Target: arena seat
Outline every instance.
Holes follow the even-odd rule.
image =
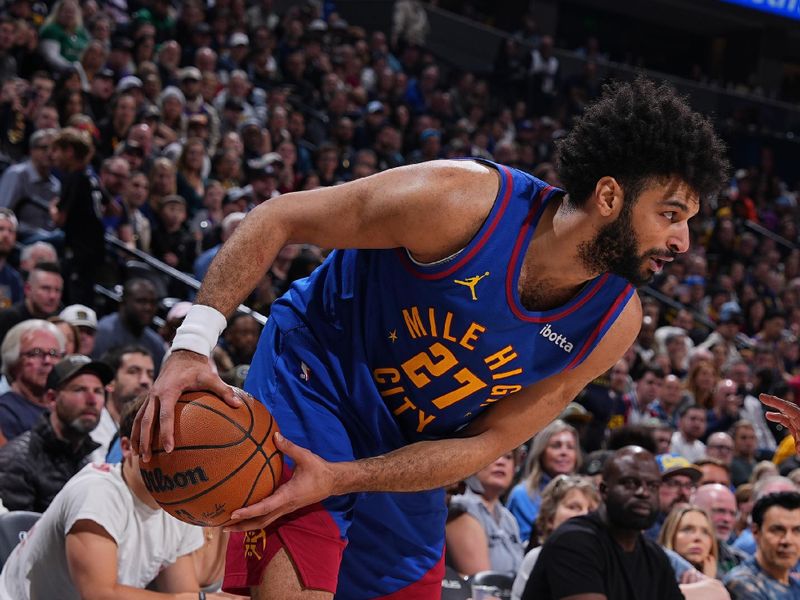
[[[28,511],[12,511],[0,515],[0,570],[8,557],[16,546],[23,538],[24,534],[29,531],[41,516],[41,513]]]
[[[473,589],[479,586],[485,586],[491,588],[495,588],[494,595],[499,598],[511,598],[511,591],[515,576],[514,573],[489,570],[476,573],[471,580],[471,585]]]
[[[469,600],[471,597],[471,587],[468,578],[462,576],[451,567],[447,566],[444,577],[442,581],[442,589],[441,600]]]

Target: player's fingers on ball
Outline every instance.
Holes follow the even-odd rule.
[[[218,375],[211,373],[206,373],[202,378],[204,383],[203,388],[208,390],[220,397],[229,405],[235,408],[241,406],[242,402],[232,387],[221,380]]]
[[[155,396],[150,396],[147,402],[145,403],[140,411],[140,424],[139,431],[140,435],[139,448],[141,458],[145,462],[149,461],[151,454],[151,449],[153,429],[155,425],[154,421],[155,407],[157,401]]]
[[[276,448],[293,459],[301,459],[304,457],[309,457],[314,455],[310,451],[305,448],[294,443],[283,436],[280,432],[276,431],[273,436],[273,438]]]
[[[224,528],[225,531],[236,532],[245,532],[264,528],[278,518],[277,516],[273,517],[267,517],[261,516],[256,518],[248,519],[232,523]]]
[[[231,518],[236,520],[258,518],[262,518],[266,515],[268,515],[280,508],[283,501],[283,488],[279,488],[274,494],[254,504],[237,510],[232,513]]]
[[[140,446],[140,428],[142,424],[142,418],[146,405],[150,401],[147,399],[136,413],[131,433],[131,443],[133,452],[138,455]]]
[[[173,433],[174,435],[174,405],[176,399],[170,402],[169,397],[158,396],[159,408],[158,419],[161,445],[167,453],[172,451],[174,444]]]

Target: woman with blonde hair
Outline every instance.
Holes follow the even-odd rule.
[[[712,408],[713,404],[713,391],[719,377],[717,370],[713,362],[708,360],[702,359],[693,364],[688,374],[686,382],[686,390],[691,400],[706,409]]]
[[[661,529],[658,540],[660,545],[676,552],[707,577],[716,578],[719,552],[718,545],[711,520],[706,511],[697,506],[689,505],[681,505],[674,508],[667,517]]]
[[[575,474],[581,465],[581,457],[577,430],[563,420],[557,419],[535,436],[526,466],[527,478],[513,488],[508,499],[507,506],[518,522],[522,540],[526,541],[530,536],[532,528],[540,509],[542,492],[551,479],[561,474]]]
[[[542,546],[551,533],[567,520],[573,517],[583,515],[596,509],[600,502],[600,496],[592,480],[585,476],[559,475],[550,481],[543,490],[541,504],[535,525],[535,535],[531,535],[531,544],[536,543],[536,547],[527,552],[517,573],[512,589],[512,600],[519,600],[540,553]]]
[[[41,51],[51,68],[57,71],[64,71],[71,67],[73,63],[79,61],[84,50],[90,42],[90,35],[83,25],[83,18],[80,5],[77,0],[60,0],[53,6],[40,31],[40,45]]]

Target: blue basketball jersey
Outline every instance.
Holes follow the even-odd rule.
[[[419,264],[403,249],[334,251],[309,278],[298,282],[272,306],[272,324],[284,332],[303,325],[313,334],[340,401],[348,406],[340,410],[356,418],[369,404],[382,403],[391,412],[401,438],[388,444],[444,437],[455,433],[492,405],[528,385],[577,366],[591,353],[634,293],[634,288],[620,277],[606,273],[590,281],[568,303],[549,311],[528,311],[522,304],[517,290],[524,255],[539,220],[549,202],[563,192],[527,174],[505,166],[493,165],[500,173],[501,185],[491,212],[468,245],[452,257],[433,264]]]

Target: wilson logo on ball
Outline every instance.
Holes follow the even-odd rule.
[[[200,483],[210,481],[202,467],[199,466],[192,469],[170,475],[164,474],[159,467],[152,471],[141,469],[142,476],[147,490],[152,493],[158,493],[171,491],[177,488],[183,488],[196,485]]]

